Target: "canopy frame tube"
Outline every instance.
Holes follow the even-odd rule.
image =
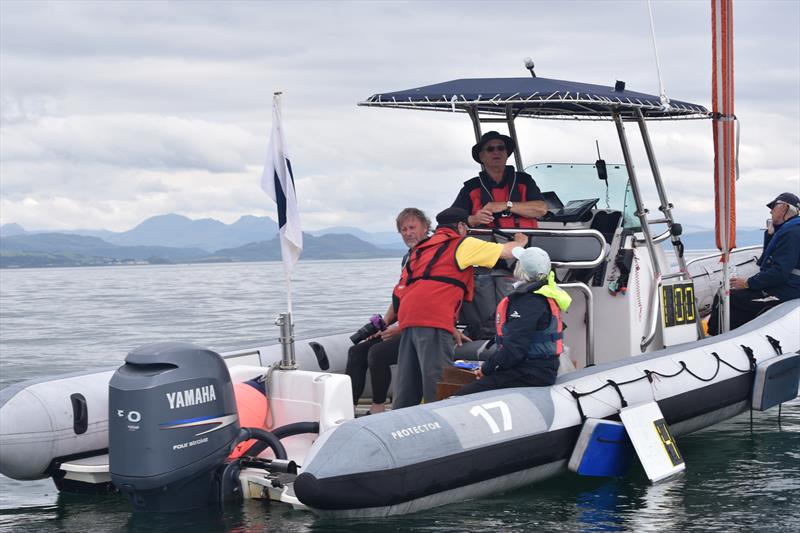
[[[481,129],[481,123],[479,117],[479,113],[476,106],[470,106],[467,110],[468,113],[472,122],[476,141],[476,143],[480,141],[480,138],[482,134]]]
[[[639,218],[644,239],[651,262],[655,279],[654,289],[651,293],[651,301],[648,309],[647,330],[640,343],[640,348],[643,352],[652,342],[657,330],[658,308],[658,282],[661,276],[661,272],[647,218],[648,211],[644,206],[625,131],[624,125],[620,113],[615,113],[613,117],[616,126],[633,196],[637,209],[635,215]]]
[[[659,210],[664,214],[663,218],[653,222],[663,222],[667,225],[673,246],[676,250],[677,261],[681,271],[686,271],[686,264],[682,253],[677,253],[679,248],[680,238],[672,233],[674,222],[674,218],[672,214],[673,204],[668,200],[666,191],[660,174],[660,170],[657,163],[645,120],[640,110],[636,110],[636,120],[639,126],[643,143],[650,167],[660,202]]]
[[[506,107],[506,116],[509,133],[514,142],[516,147],[514,153],[516,168],[518,172],[523,172],[524,168],[522,160],[520,146],[517,141],[517,137],[515,125],[515,115],[513,111],[513,106],[509,104]]]
[[[504,122],[509,130],[509,135],[514,142],[515,146],[514,156],[516,169],[519,172],[524,172],[524,167],[519,143],[517,137],[515,122],[517,114],[511,104],[507,104],[505,110],[505,118],[489,117],[480,117],[480,111],[477,106],[471,106],[466,110],[472,122],[475,135],[476,143],[479,142],[482,134],[481,124],[486,123]]]
[[[658,220],[658,222],[665,222],[676,257],[679,269],[679,274],[686,274],[685,278],[688,279],[687,267],[683,251],[683,247],[680,239],[680,235],[676,235],[673,231],[673,227],[675,223],[672,211],[674,205],[668,200],[666,192],[652,145],[645,119],[641,112],[638,108],[635,112],[637,122],[639,126],[642,139],[660,202],[659,210],[663,213],[663,219]],[[704,337],[703,327],[701,322],[697,320],[696,325],[699,339]],[[678,274],[670,277],[681,277]]]

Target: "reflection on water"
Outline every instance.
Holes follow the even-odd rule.
[[[783,406],[780,426],[776,409],[754,414],[752,433],[748,414],[700,432],[676,439],[688,467],[678,477],[651,485],[636,461],[623,479],[582,478],[572,474],[480,501],[471,501],[408,516],[374,520],[322,520],[282,505],[251,500],[216,511],[161,515],[132,515],[126,500],[119,496],[82,496],[58,494],[51,481],[20,482],[0,477],[0,531],[54,532],[59,531],[129,531],[147,533],[201,531],[373,532],[378,530],[438,532],[557,531],[725,531],[731,530],[800,531],[800,399]],[[0,271],[0,382],[4,385],[25,379],[95,366],[118,366],[128,351],[146,342],[169,339],[193,342],[222,351],[255,345],[277,338],[274,316],[286,307],[280,263],[251,263],[226,265],[128,267]],[[395,259],[371,261],[327,261],[300,263],[293,287],[298,335],[359,327],[372,312],[384,312],[400,264]]]

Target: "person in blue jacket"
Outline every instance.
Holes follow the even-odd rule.
[[[560,312],[566,311],[571,302],[571,297],[562,289],[556,286],[548,254],[544,250],[534,247],[525,249],[518,247],[511,252],[518,260],[513,274],[518,280],[513,291],[498,304],[496,316],[496,351],[490,355],[477,372],[478,380],[461,388],[455,395],[464,395],[494,389],[527,386],[549,386],[555,382],[559,366],[559,357],[563,351],[563,325]]]
[[[738,327],[754,318],[766,309],[779,303],[800,297],[800,215],[800,198],[793,193],[783,192],[767,205],[770,209],[771,219],[764,236],[764,250],[758,261],[760,268],[759,272],[748,278],[732,277],[730,282],[731,290],[730,303],[731,329]],[[719,300],[715,299],[709,323],[709,334],[714,335],[719,333],[718,312]]]

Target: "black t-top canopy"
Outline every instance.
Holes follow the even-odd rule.
[[[358,104],[364,106],[389,107],[424,110],[467,112],[472,109],[482,114],[521,116],[535,118],[571,118],[610,119],[616,111],[624,118],[633,117],[638,108],[646,119],[706,118],[709,110],[700,105],[674,100],[664,106],[658,96],[612,87],[544,78],[525,77],[521,78],[498,78],[460,79],[406,90],[376,94]]]

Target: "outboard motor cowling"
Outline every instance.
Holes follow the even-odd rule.
[[[146,345],[129,353],[124,364],[112,376],[109,387],[109,463],[111,480],[120,490],[129,496],[136,510],[151,511],[177,511],[206,506],[211,501],[219,501],[221,469],[239,434],[239,424],[233,388],[228,370],[221,356],[214,352],[188,343],[166,342]]]

